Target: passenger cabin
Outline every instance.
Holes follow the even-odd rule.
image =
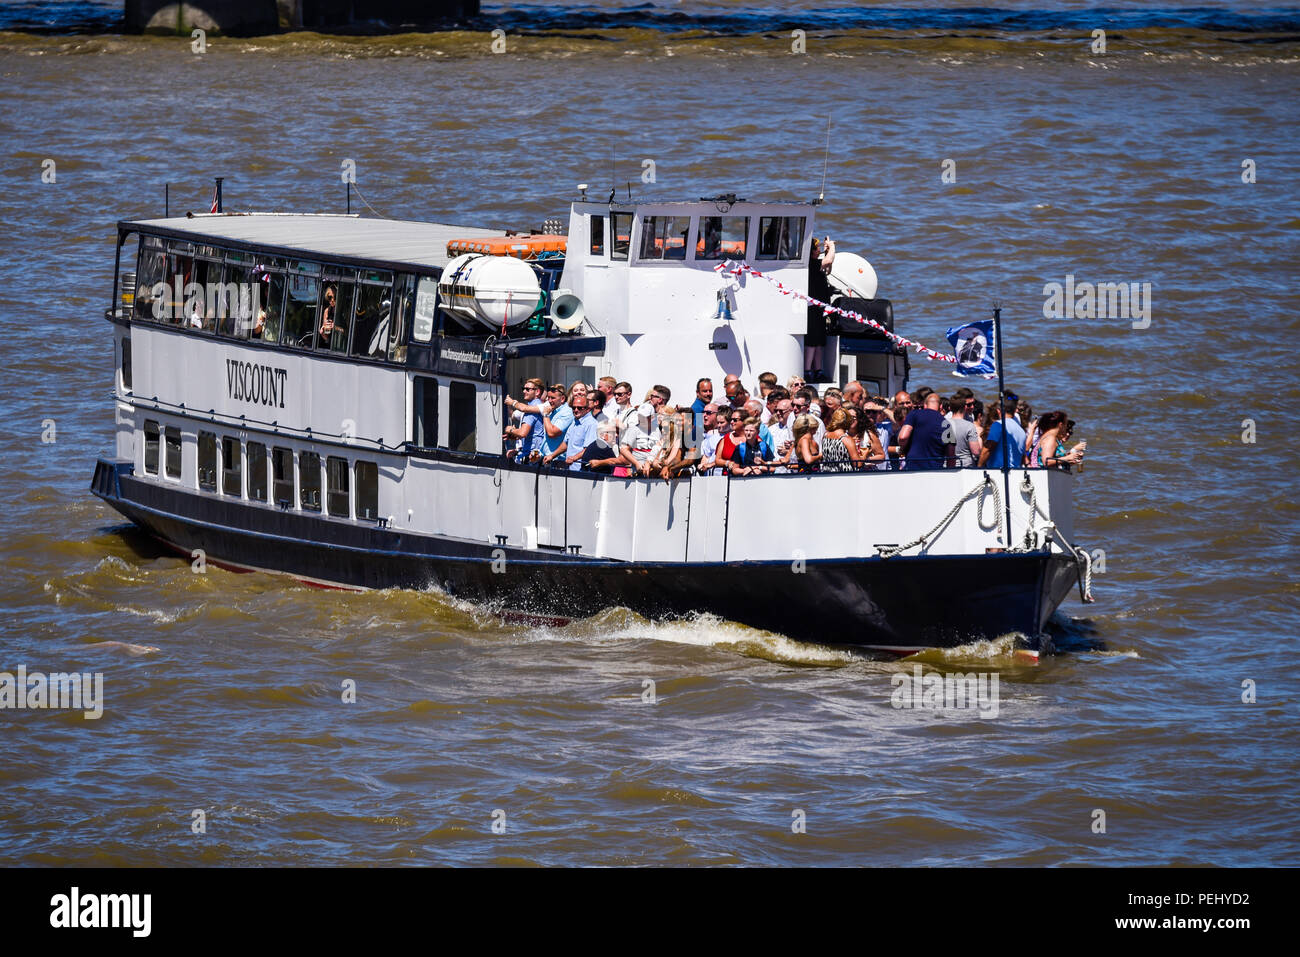
[[[726,260],[744,261],[795,290],[806,290],[815,208],[804,203],[760,204],[723,199],[681,203],[573,203],[567,236],[556,227],[538,236],[459,226],[328,215],[218,214],[120,223],[112,309],[117,366],[117,455],[135,463],[136,474],[263,503],[362,520],[382,518],[376,490],[382,468],[392,468],[395,483],[413,458],[497,462],[502,451],[502,398],[531,376],[567,383],[610,375],[633,383],[637,399],[655,383],[669,385],[675,403],[689,404],[698,377],[712,377],[720,397],[722,377],[733,372],[751,386],[763,370],[784,378],[801,371],[806,304],[753,277],[735,282],[718,271]],[[880,336],[856,334],[831,339],[832,368],[878,392],[891,391],[906,382],[907,356]]]

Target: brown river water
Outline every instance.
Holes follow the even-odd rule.
[[[91,32],[0,32],[0,400],[4,413],[0,670],[102,672],[103,717],[58,710],[0,710],[0,857],[17,864],[279,865],[393,863],[602,865],[1299,864],[1296,505],[1298,308],[1300,16],[1140,15],[1111,27],[1106,53],[1092,53],[1090,31],[1110,22],[1073,4],[1064,18],[980,25],[916,9],[877,23],[717,5],[712,26],[520,12],[472,29],[404,36],[214,39],[197,55],[187,39],[116,36],[110,19]],[[203,573],[153,545],[87,492],[96,456],[112,451],[110,292],[115,220],[161,215],[167,182],[173,211],[206,210],[213,175],[225,175],[227,209],[342,211],[341,162],[354,159],[365,214],[519,228],[565,213],[580,181],[648,197],[812,198],[820,191],[828,113],[832,141],[819,230],[872,260],[904,335],[939,347],[945,328],[1003,304],[1009,384],[1039,409],[1066,408],[1090,446],[1076,485],[1076,538],[1104,555],[1092,606],[1068,598],[1053,629],[1057,652],[1032,665],[1012,655],[1015,637],[921,656],[925,671],[982,671],[1000,679],[997,716],[892,708],[895,664],[710,618],[656,624],[616,608],[561,628],[511,624],[433,591],[329,592],[267,574]],[[1044,318],[1044,284],[1078,281],[1151,283],[1151,321]],[[949,388],[949,371],[914,360],[912,384]],[[790,52],[800,15],[807,16],[807,53]],[[507,52],[491,53],[492,24],[507,30]],[[640,183],[643,160],[655,160],[657,182]]]

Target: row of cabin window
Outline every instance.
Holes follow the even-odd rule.
[[[699,216],[692,259],[699,261],[721,261],[727,259],[744,259],[748,248],[749,216]],[[686,261],[694,217],[685,215],[642,216],[638,261]],[[754,258],[761,260],[799,260],[802,256],[806,217],[760,217],[757,250]],[[610,229],[610,259],[629,260],[633,213],[611,213],[609,217]],[[604,257],[606,248],[606,216],[593,214],[590,218],[591,255]]]
[[[238,437],[220,436],[220,468],[218,464],[218,435],[201,430],[198,434],[197,476],[199,489],[239,498],[244,496],[243,463],[247,461],[247,499],[268,503],[268,457],[270,462],[271,500],[286,508],[295,498],[294,452],[289,448],[267,446],[261,442],[248,441],[243,448]],[[326,456],[323,486],[321,457],[317,452],[299,451],[298,456],[298,501],[302,510],[320,512],[322,507],[322,487],[325,493],[325,511],[332,517],[351,518],[350,481],[355,473],[357,519],[375,519],[378,515],[378,468],[375,462],[357,461],[350,467],[346,457]],[[144,472],[158,475],[160,451],[164,450],[163,467],[168,478],[179,479],[181,475],[181,431],[173,426],[160,427],[158,422],[148,419],[144,424]]]
[[[330,266],[175,242],[157,246],[157,240],[143,239],[137,266],[134,317],[239,340],[280,343],[294,348],[398,362],[405,362],[404,325],[414,303],[416,276]]]

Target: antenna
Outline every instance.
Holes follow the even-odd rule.
[[[826,143],[824,154],[824,162],[823,177],[821,186],[821,190],[815,205],[821,205],[824,201],[825,187],[828,167],[831,123],[831,115],[828,114],[827,122]]]

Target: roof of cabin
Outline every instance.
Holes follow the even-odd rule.
[[[316,259],[369,260],[421,266],[442,267],[448,262],[447,243],[451,239],[505,236],[506,231],[444,224],[365,218],[343,215],[272,213],[231,214],[227,213],[122,222],[121,227],[177,236],[197,242],[205,240],[218,245],[224,243],[269,247],[302,253],[306,257]]]

